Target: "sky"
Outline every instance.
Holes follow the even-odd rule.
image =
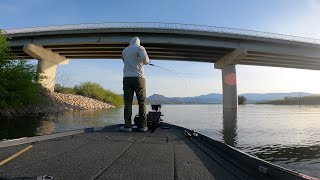
[[[30,0],[26,1],[16,0],[0,0],[0,29],[9,29],[40,26],[69,24],[115,22],[156,22],[179,23],[207,25],[236,28],[287,34],[320,39],[320,0],[241,0],[227,0],[223,1],[215,0],[140,0],[99,0],[82,1],[78,0]],[[170,61],[152,60],[153,63],[175,71],[177,73],[172,73],[150,66],[144,67],[147,79],[147,96],[154,94],[160,94],[170,97],[179,97],[194,96],[212,93],[222,93],[221,70],[215,69],[211,63],[203,63]],[[252,66],[237,65],[238,93],[264,93],[287,92],[299,92],[320,93],[320,71],[295,69]],[[57,83],[67,86],[71,86],[86,81],[96,82],[117,93],[122,94],[122,71],[123,65],[121,60],[83,60],[71,59],[68,65],[58,65]]]

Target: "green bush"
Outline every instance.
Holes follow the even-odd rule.
[[[70,87],[66,87],[59,85],[61,84],[56,84],[54,88],[54,91],[59,93],[70,94],[76,94],[75,90],[73,89],[75,88]]]
[[[76,93],[77,94],[92,98],[114,105],[118,106],[123,104],[123,100],[122,97],[116,94],[109,90],[105,90],[102,86],[96,83],[90,82],[84,82],[79,85],[80,86],[75,86],[74,89]]]
[[[109,90],[104,89],[102,86],[96,83],[90,82],[84,82],[79,85],[74,86],[73,88],[65,87],[58,85],[55,86],[55,91],[58,92],[72,94],[76,94],[88,97],[99,100],[100,101],[112,104],[113,105],[118,106],[123,105],[123,99],[120,95],[116,94]]]
[[[10,53],[7,42],[7,38],[2,34],[0,32],[0,108],[13,108],[22,106],[30,104],[36,104],[41,102],[42,98],[42,88],[36,83],[38,78],[36,71],[36,66],[29,64],[24,60],[10,60]]]

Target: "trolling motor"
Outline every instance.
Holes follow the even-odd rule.
[[[151,107],[153,111],[149,111],[147,115],[147,121],[148,127],[158,127],[160,126],[160,122],[164,120],[161,117],[164,115],[161,112],[161,106],[160,104],[158,105],[151,105]]]
[[[161,105],[159,104],[156,105],[151,105],[151,107],[152,111],[149,111],[147,115],[147,124],[148,128],[152,130],[152,131],[156,129],[156,128],[160,126],[160,122],[164,120],[160,117],[164,116],[161,112]],[[139,115],[136,115],[134,119],[134,124],[137,125],[139,124]]]

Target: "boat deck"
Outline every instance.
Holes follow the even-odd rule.
[[[168,124],[164,124],[151,133],[136,132],[128,133],[118,131],[119,125],[108,126],[98,131],[77,134],[36,142],[32,148],[4,165],[0,166],[0,179],[34,179],[40,176],[47,175],[53,176],[54,179],[150,179],[228,179],[269,179],[264,177],[255,175],[245,168],[237,165],[235,161],[226,159],[218,149],[210,148],[204,144],[197,140],[186,136],[185,129]],[[0,148],[0,159],[2,160],[7,158],[13,154],[30,145],[30,143]]]

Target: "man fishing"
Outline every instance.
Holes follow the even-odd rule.
[[[124,101],[125,105],[124,110],[124,115],[125,125],[119,129],[121,130],[119,131],[132,132],[132,125],[131,121],[132,113],[132,104],[134,93],[135,91],[139,106],[139,125],[140,131],[144,132],[148,131],[147,123],[146,108],[146,86],[144,72],[144,66],[150,62],[148,55],[144,47],[140,45],[140,40],[137,36],[131,39],[128,47],[125,48],[122,52],[122,57],[124,65],[123,72],[123,81]]]

